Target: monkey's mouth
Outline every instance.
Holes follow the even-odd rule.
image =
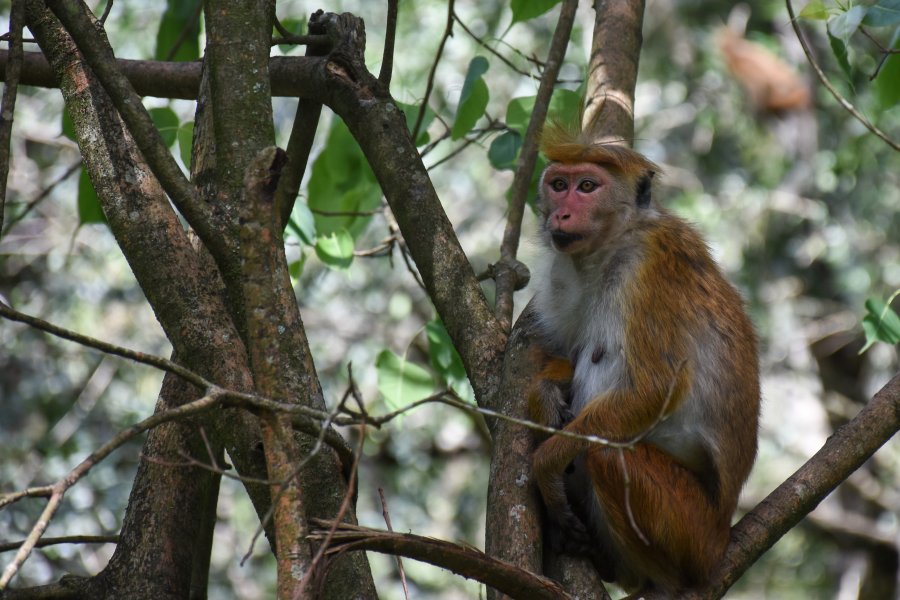
[[[585,237],[581,234],[565,232],[560,230],[551,231],[551,237],[555,247],[560,250],[564,250],[575,242],[577,242]]]

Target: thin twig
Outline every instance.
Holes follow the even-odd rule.
[[[119,535],[70,535],[72,536],[46,537],[39,539],[34,547],[39,548],[55,545],[64,544],[95,544],[118,543],[119,539]],[[0,553],[18,549],[25,543],[25,539],[17,542],[0,543]]]
[[[454,0],[449,0],[446,27],[441,39],[438,49],[427,80],[425,93],[423,97],[411,136],[413,141],[417,139],[424,116],[433,88],[436,71],[442,55],[444,47],[448,38],[453,35],[453,28]]]
[[[562,6],[535,101],[534,107],[522,145],[512,186],[509,214],[500,249],[500,260],[497,266],[495,314],[504,330],[510,331],[514,305],[513,298],[515,290],[519,288],[519,272],[515,265],[526,201],[536,164],[539,139],[548,111],[555,83],[563,62],[571,33],[578,4],[577,0],[566,0]]]
[[[821,82],[843,108],[859,121],[871,132],[895,150],[900,152],[900,144],[892,140],[883,132],[873,124],[848,101],[844,98],[830,82],[825,74],[814,58],[807,42],[800,29],[790,0],[785,0],[786,5],[792,27],[811,66]]]
[[[379,487],[378,492],[382,508],[383,517],[388,531],[393,533],[393,529],[387,504],[383,488]],[[400,555],[395,555],[402,586],[406,600],[409,600],[410,596],[402,560]]]
[[[537,77],[532,73],[519,68],[503,55],[489,45],[468,28],[461,18],[454,12],[453,17],[462,28],[474,41],[496,57],[516,73],[524,77],[531,79],[537,79]]]
[[[1,235],[5,236],[15,225],[21,221],[38,205],[49,196],[52,191],[60,184],[73,174],[78,171],[82,164],[80,158],[76,163],[72,164],[65,172],[40,192],[35,198],[28,202],[24,209],[7,221]]]
[[[177,407],[161,411],[121,431],[82,461],[64,477],[47,488],[51,491],[49,501],[11,562],[0,577],[0,590],[4,589],[30,555],[58,510],[67,491],[93,468],[115,450],[134,437],[150,429],[171,421],[197,415],[206,412],[219,405],[223,397],[222,389],[212,391],[199,399]],[[4,504],[5,496],[0,496],[0,507]]]
[[[386,23],[385,43],[383,53],[382,63],[378,78],[385,88],[389,88],[392,76],[393,62],[398,16],[398,0],[388,0],[387,25]]]

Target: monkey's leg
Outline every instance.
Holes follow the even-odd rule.
[[[620,578],[627,587],[647,585],[647,578],[659,588],[675,590],[707,579],[712,568],[720,558],[729,539],[729,515],[723,515],[715,494],[703,486],[696,475],[653,445],[642,443],[632,449],[590,448],[587,453],[587,467],[592,476],[595,489],[623,567]]]

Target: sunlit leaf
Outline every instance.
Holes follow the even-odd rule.
[[[562,0],[512,0],[510,5],[513,15],[512,23],[522,22],[539,16],[545,13],[558,4]]]
[[[376,363],[378,388],[390,408],[396,409],[431,395],[435,390],[432,376],[427,370],[388,350],[384,350],[377,356]]]
[[[326,234],[345,229],[354,237],[362,232],[372,218],[367,213],[379,207],[381,202],[381,191],[373,173],[361,150],[344,123],[339,119],[334,119],[325,147],[314,162],[307,189],[308,205],[315,217],[315,227],[318,234]]]
[[[429,356],[432,367],[445,385],[453,389],[460,396],[467,399],[474,397],[461,359],[450,337],[443,324],[438,318],[429,322],[426,326],[426,333],[429,344]]]
[[[161,20],[157,34],[157,41],[155,55],[156,60],[192,61],[199,59],[199,39],[201,19],[197,13],[201,0],[188,1],[184,0],[167,0],[167,6]],[[169,55],[177,43],[179,48],[170,59]]]
[[[489,92],[487,86],[481,76],[490,68],[487,59],[481,56],[476,56],[470,63],[460,98],[455,121],[451,129],[451,139],[460,139],[473,128],[484,113],[489,100]]]
[[[828,30],[831,35],[841,40],[844,44],[848,43],[850,38],[856,31],[862,22],[867,13],[868,7],[857,5],[852,7],[848,10],[837,15],[828,20]]]
[[[829,15],[825,6],[823,0],[812,0],[798,13],[798,17],[813,20],[826,20]]]
[[[315,245],[316,254],[322,262],[331,268],[341,270],[347,269],[351,264],[353,257],[354,242],[352,236],[345,230],[341,230],[330,234],[317,237]]]
[[[288,231],[295,233],[303,243],[307,245],[314,245],[316,240],[316,229],[314,217],[307,204],[301,200],[297,200],[294,204],[290,217],[288,225]]]
[[[900,343],[900,316],[891,308],[890,303],[897,294],[896,292],[887,303],[875,298],[866,299],[865,305],[867,313],[863,319],[862,324],[866,337],[866,343],[859,353],[865,352],[872,345],[878,341],[892,345]]]
[[[900,24],[900,0],[880,0],[869,7],[863,22],[864,25],[875,27],[889,26],[893,25]]]

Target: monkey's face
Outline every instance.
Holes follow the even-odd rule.
[[[553,246],[557,251],[567,254],[580,254],[594,250],[614,237],[620,221],[622,207],[617,201],[621,186],[616,177],[608,170],[594,163],[582,163],[572,164],[554,163],[547,168],[542,176],[540,192],[544,231],[548,233]]]

